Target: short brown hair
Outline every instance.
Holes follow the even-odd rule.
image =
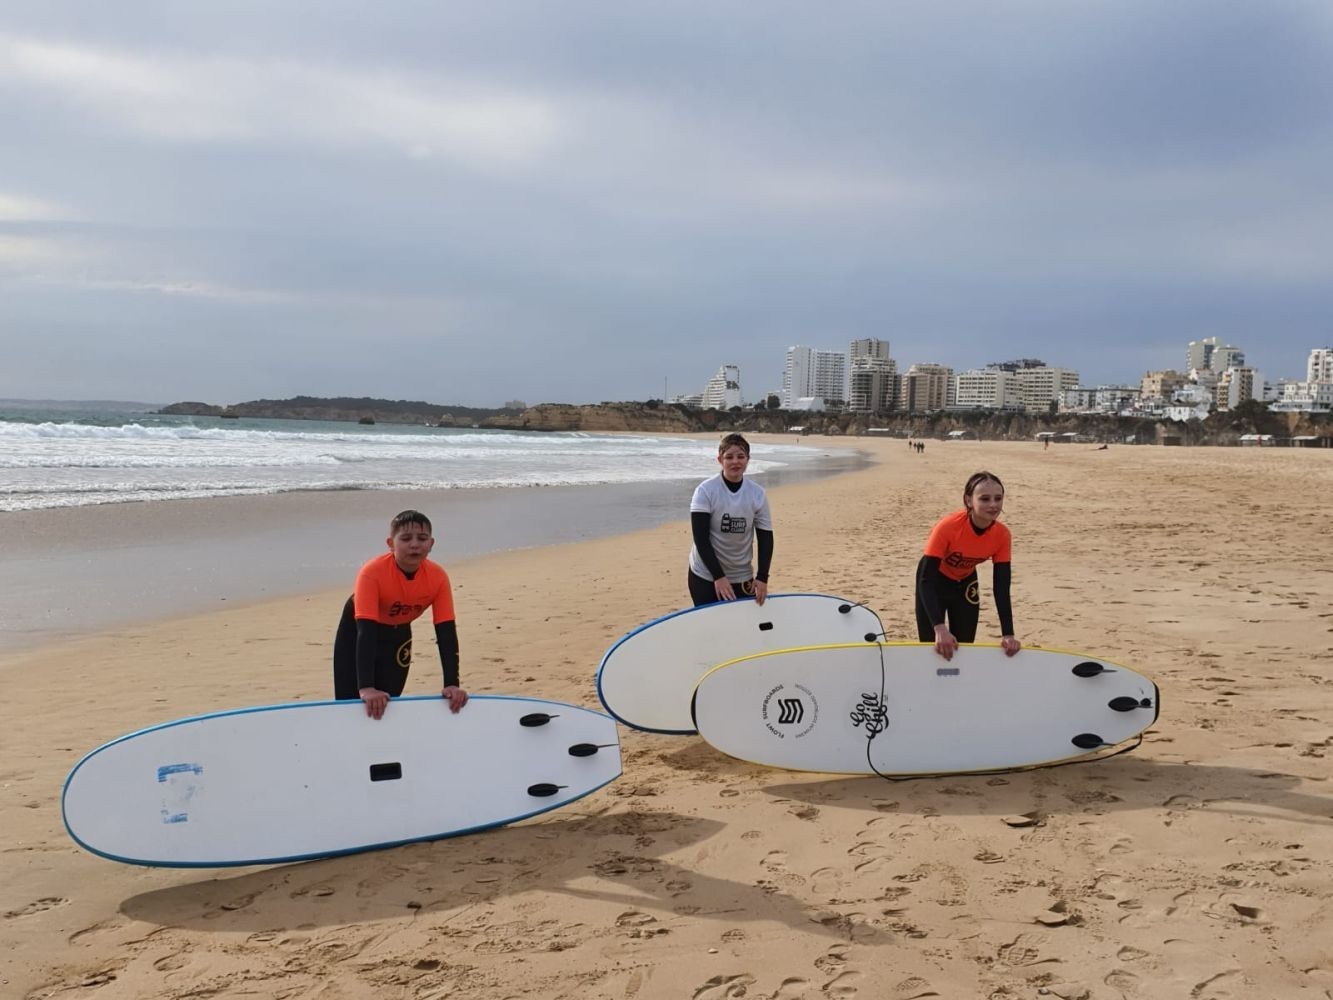
[[[431,522],[427,516],[417,510],[409,509],[401,512],[392,518],[390,524],[390,536],[396,535],[400,528],[410,525],[422,525],[429,531],[433,530]]]
[[[722,438],[718,447],[718,453],[719,457],[732,447],[737,446],[743,449],[747,457],[750,455],[751,451],[748,441],[739,433],[729,433]]]

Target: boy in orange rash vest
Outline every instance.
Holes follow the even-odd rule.
[[[425,514],[409,509],[392,518],[387,544],[389,551],[365,563],[357,575],[354,592],[345,605],[334,642],[334,697],[339,700],[361,699],[370,718],[381,719],[391,698],[402,694],[411,664],[411,623],[431,607],[444,678],[442,694],[455,714],[467,703],[468,695],[459,685],[459,651],[450,582],[442,566],[427,559],[434,543],[431,524]]]
[[[933,642],[937,653],[949,661],[961,642],[970,643],[975,639],[979,616],[979,584],[975,566],[992,559],[996,607],[1001,625],[1001,645],[1008,657],[1020,651],[1021,643],[1015,638],[1010,597],[1011,569],[1011,537],[1008,528],[997,520],[1003,508],[1004,487],[995,474],[982,471],[970,477],[964,487],[964,509],[942,518],[932,529],[917,569],[915,610],[920,642]]]

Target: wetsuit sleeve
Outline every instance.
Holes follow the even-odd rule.
[[[754,579],[767,583],[772,559],[774,544],[774,531],[756,527],[755,533],[758,552],[758,568]]]
[[[993,567],[993,583],[997,613],[1000,619],[1002,636],[1014,635],[1014,628],[1010,595],[1011,575],[1011,562],[996,562]]]
[[[725,576],[712,544],[711,539],[711,513],[706,511],[691,511],[691,526],[694,545],[705,565],[713,576],[714,581]]]
[[[928,555],[919,562],[917,578],[917,591],[920,596],[923,607],[932,625],[935,626],[945,621],[944,611],[934,582],[942,578],[939,568],[941,560],[937,557]]]
[[[370,619],[358,618],[356,622],[356,673],[358,690],[375,686],[375,660],[380,641],[380,636],[384,626]]]
[[[442,665],[444,687],[459,686],[459,647],[455,620],[435,623],[435,632]]]

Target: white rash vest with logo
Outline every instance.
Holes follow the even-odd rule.
[[[753,577],[752,559],[755,528],[772,531],[772,521],[765,490],[751,480],[743,479],[740,488],[733,494],[719,474],[699,484],[694,492],[690,506],[691,513],[706,512],[710,514],[710,538],[714,551],[727,578],[733,582],[742,582]],[[704,563],[696,547],[692,545],[689,560],[689,570],[703,580],[714,580],[713,574]]]

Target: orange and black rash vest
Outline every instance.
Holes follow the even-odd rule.
[[[944,517],[933,527],[925,546],[925,556],[940,559],[939,572],[950,579],[960,582],[968,577],[980,563],[991,560],[998,564],[1011,562],[1011,535],[1007,526],[997,520],[979,535],[971,522],[969,512],[964,509]]]
[[[996,607],[1003,635],[1014,635],[1010,593],[1011,575],[1011,534],[1007,526],[997,520],[980,533],[974,526],[967,508],[941,518],[932,530],[926,543],[918,580],[927,614],[933,624],[943,621],[940,602],[935,594],[932,579],[934,572],[956,583],[964,582],[975,573],[976,566],[988,560],[994,563],[993,581]]]
[[[388,552],[365,563],[357,575],[354,593],[355,618],[393,626],[408,624],[423,614],[428,607],[432,608],[434,624],[455,620],[449,577],[442,566],[425,559],[410,579],[398,566],[392,553]]]
[[[427,608],[431,609],[446,687],[459,685],[459,653],[450,580],[442,566],[426,559],[410,578],[398,566],[391,551],[364,563],[357,576],[353,596],[354,614],[358,624],[357,661],[358,687],[372,686],[374,673],[369,630],[379,626],[405,626],[421,616]]]

